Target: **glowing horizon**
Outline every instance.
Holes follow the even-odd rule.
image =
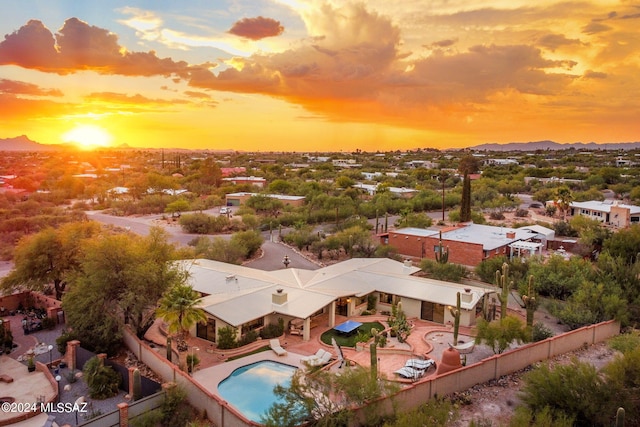
[[[579,9],[574,3],[549,0],[538,2],[483,0],[478,2],[402,1],[402,6],[386,1],[283,0],[220,2],[208,9],[195,4],[150,7],[148,2],[116,0],[107,6],[90,7],[80,3],[53,1],[44,9],[34,0],[27,0],[18,8],[10,8],[0,19],[4,39],[0,41],[0,139],[24,134],[41,143],[62,144],[72,129],[90,125],[103,131],[76,139],[103,139],[97,146],[233,149],[252,151],[331,151],[348,150],[383,151],[424,147],[457,148],[481,144],[547,140],[559,142],[631,142],[639,140],[640,38],[635,24],[640,18],[634,6],[624,2],[603,0],[584,2]],[[88,148],[91,142],[75,141]]]

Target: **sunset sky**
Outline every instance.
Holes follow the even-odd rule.
[[[171,1],[167,0],[123,1],[0,0],[0,139],[25,135],[40,143],[78,142],[84,144],[278,151],[394,150],[423,147],[456,148],[490,142],[531,141],[549,139],[559,142],[623,142],[640,141],[640,4],[628,1],[414,0],[325,1],[287,0]]]

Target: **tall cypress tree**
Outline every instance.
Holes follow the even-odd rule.
[[[460,222],[471,222],[471,181],[469,175],[476,172],[478,168],[477,160],[472,155],[466,155],[460,159],[459,169],[463,174],[463,184],[461,205],[460,212]]]

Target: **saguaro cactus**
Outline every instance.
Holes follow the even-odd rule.
[[[171,336],[167,336],[166,345],[166,357],[169,362],[173,361],[172,360],[172,340]]]
[[[522,296],[523,306],[526,310],[526,322],[527,326],[532,327],[534,319],[534,314],[537,308],[538,304],[533,287],[534,276],[530,276],[529,279],[527,294]]]
[[[139,369],[136,368],[133,372],[133,399],[134,401],[138,400],[143,397],[142,396],[141,379],[141,375]]]
[[[618,427],[623,427],[625,422],[625,412],[624,408],[620,407],[617,410],[616,417],[616,421],[615,426]]]
[[[501,289],[501,293],[498,294],[498,298],[501,304],[501,319],[505,318],[507,314],[507,306],[510,288],[513,286],[513,281],[509,282],[509,265],[505,262],[502,266],[502,274],[499,269],[496,272],[496,285]]]
[[[438,250],[435,255],[436,261],[441,264],[445,264],[448,262],[449,254],[449,250],[447,246],[446,251],[444,247],[443,248],[442,239],[442,233],[440,230],[439,237],[439,243]]]
[[[374,339],[370,345],[371,371],[371,375],[372,381],[377,381],[377,351],[378,339],[379,335],[376,328],[371,328],[371,334]]]
[[[457,292],[457,297],[456,308],[449,307],[449,311],[454,318],[454,327],[453,344],[454,346],[458,345],[458,339],[460,322],[461,308],[461,296],[460,292]]]

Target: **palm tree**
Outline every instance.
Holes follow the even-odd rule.
[[[557,204],[563,214],[563,219],[566,223],[566,214],[570,207],[571,202],[573,201],[573,197],[570,189],[565,186],[557,188],[555,195]]]
[[[178,349],[182,351],[186,350],[186,339],[189,335],[189,331],[196,323],[206,322],[207,318],[203,309],[197,306],[201,301],[199,295],[190,285],[184,284],[179,284],[169,289],[159,301],[159,306],[156,311],[157,316],[163,319],[168,325],[168,333],[177,333],[178,337]]]

